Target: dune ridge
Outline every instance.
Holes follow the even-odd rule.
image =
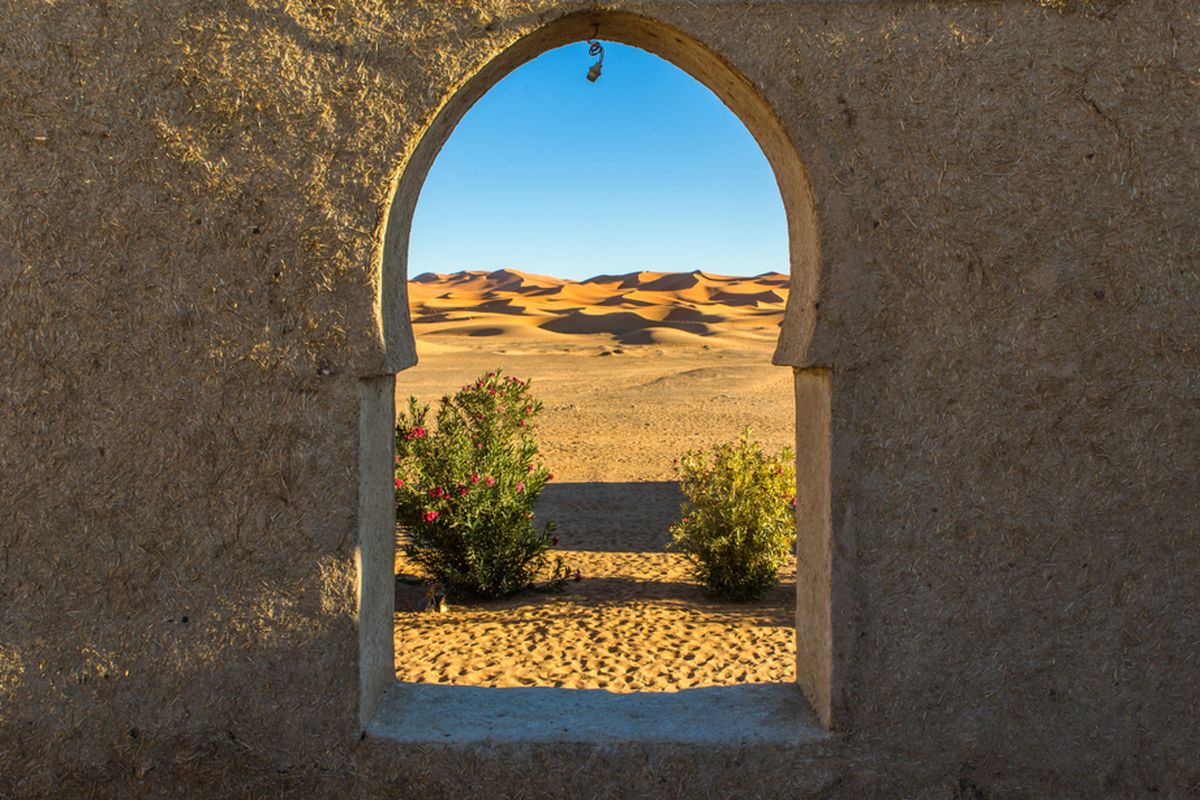
[[[449,274],[423,273],[410,280],[409,297],[414,327],[418,337],[501,337],[510,343],[551,341],[561,337],[597,337],[627,346],[687,344],[710,340],[774,341],[782,321],[788,293],[788,276],[770,271],[754,277],[725,276],[699,271],[681,273],[643,271],[612,275],[599,275],[580,282],[511,269],[461,271]]]

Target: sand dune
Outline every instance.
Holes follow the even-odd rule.
[[[769,363],[787,295],[787,276],[771,273],[751,278],[653,272],[605,275],[578,282],[508,270],[418,276],[408,285],[420,365],[397,375],[397,407],[404,408],[410,393],[429,403],[491,368],[529,379],[546,409],[535,425],[542,456],[556,476],[537,504],[537,516],[558,523],[556,551],[583,577],[560,594],[525,593],[495,602],[452,597],[447,613],[422,612],[425,588],[401,552],[397,559],[396,676],[406,682],[487,686],[551,686],[623,692],[659,692],[738,683],[787,683],[795,680],[794,573],[789,565],[774,590],[760,602],[736,605],[705,594],[680,554],[666,551],[667,527],[679,514],[680,494],[673,480],[672,460],[687,449],[731,439],[746,426],[772,450],[794,442],[791,371]]]
[[[689,273],[636,272],[619,275],[601,275],[579,282],[507,269],[491,271],[466,271],[446,275],[426,273],[413,278],[408,289],[417,339],[427,336],[448,337],[501,336],[512,343],[548,341],[547,333],[564,337],[587,336],[626,345],[692,344],[704,338],[719,343],[727,339],[772,341],[777,337],[787,297],[787,275],[768,273],[753,277],[731,277],[696,271]]]

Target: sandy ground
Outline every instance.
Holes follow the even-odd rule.
[[[672,460],[686,449],[735,438],[744,427],[773,450],[794,443],[790,372],[769,362],[786,295],[773,275],[758,280],[642,273],[579,284],[503,271],[426,277],[410,290],[421,364],[397,377],[398,405],[412,395],[431,402],[493,368],[533,381],[533,391],[546,405],[537,427],[543,458],[557,477],[538,500],[537,515],[557,523],[558,554],[583,576],[560,594],[525,593],[502,601],[452,601],[447,613],[421,611],[423,595],[401,553],[397,558],[396,675],[402,681],[485,686],[555,686],[630,691],[671,691],[690,687],[794,681],[793,571],[785,570],[777,587],[762,601],[737,605],[706,595],[689,574],[685,559],[666,550],[667,526],[677,517],[682,497],[672,480]],[[683,318],[705,319],[690,331],[658,323]],[[565,319],[575,320],[569,331],[549,330]]]

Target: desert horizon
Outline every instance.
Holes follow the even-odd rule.
[[[719,336],[721,343],[774,341],[783,318],[788,292],[788,275],[770,271],[753,276],[730,276],[696,270],[689,272],[638,271],[620,274],[602,274],[580,280],[542,275],[509,268],[493,270],[467,270],[444,274],[424,272],[409,281],[409,297],[415,336],[498,338],[507,342],[559,341],[563,336],[600,336],[622,345],[660,345],[689,344]]]
[[[397,375],[397,407],[404,408],[409,395],[430,404],[491,369],[528,379],[545,409],[535,424],[543,461],[555,475],[536,505],[537,518],[558,523],[556,550],[583,578],[560,594],[523,593],[504,600],[486,601],[452,598],[445,614],[420,610],[423,592],[412,565],[397,552],[396,678],[404,682],[484,686],[543,686],[655,692],[744,683],[787,683],[795,681],[794,569],[790,564],[766,598],[750,603],[733,603],[708,595],[690,574],[684,555],[667,551],[667,525],[677,518],[681,499],[671,463],[686,450],[732,440],[745,428],[773,452],[795,443],[790,370],[770,364],[787,297],[787,276],[776,272],[750,277],[644,271],[574,280],[502,269],[419,274],[409,282],[410,300],[419,364]]]

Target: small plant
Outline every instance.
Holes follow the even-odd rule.
[[[538,448],[531,429],[542,405],[530,395],[529,383],[494,371],[440,400],[434,431],[428,427],[429,407],[410,397],[408,412],[400,415],[396,428],[395,492],[398,521],[410,534],[404,552],[432,578],[452,592],[467,592],[486,597],[503,597],[530,586],[545,569],[550,568],[544,589],[560,589],[571,576],[559,557],[551,565],[548,552],[553,542],[553,522],[538,531],[533,524],[533,505],[546,482],[553,477],[537,460]]]
[[[676,473],[686,499],[681,509],[681,519],[670,527],[671,548],[687,555],[696,576],[709,590],[739,602],[760,597],[776,582],[778,570],[786,561],[795,538],[795,475],[792,452],[785,447],[778,455],[768,455],[745,431],[737,442],[717,444],[709,450],[690,451],[676,462]]]

